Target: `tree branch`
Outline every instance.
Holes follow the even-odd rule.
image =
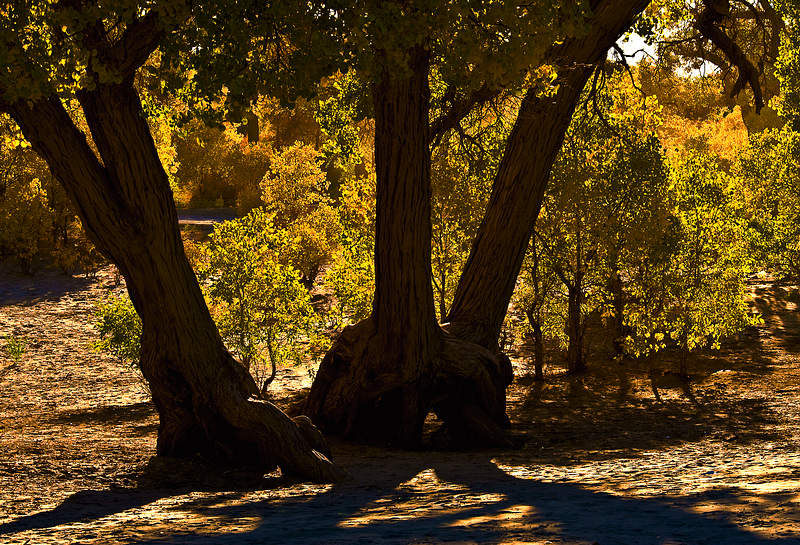
[[[763,106],[763,97],[758,72],[752,63],[747,57],[738,44],[725,33],[719,25],[730,12],[730,5],[729,0],[703,0],[704,8],[695,21],[695,25],[698,31],[724,53],[729,62],[738,69],[739,75],[731,91],[731,97],[735,96],[749,84],[753,92],[756,111],[758,114]]]
[[[155,9],[151,9],[148,13],[129,22],[119,38],[113,41],[109,37],[109,33],[101,19],[83,29],[81,33],[81,44],[87,51],[97,51],[94,61],[115,72],[125,80],[132,78],[136,70],[142,65],[158,46],[168,29],[168,25]],[[56,5],[56,9],[70,9],[79,11],[95,3],[82,0],[59,0]],[[179,12],[180,8],[189,9],[188,2],[181,0],[169,6],[172,11]],[[118,21],[113,28],[120,26]]]
[[[467,96],[460,99],[451,98],[450,102],[450,108],[431,122],[431,135],[432,147],[438,146],[444,134],[449,130],[454,129],[463,118],[475,107],[491,100],[500,94],[500,89],[491,89],[485,84],[478,89],[474,91]],[[448,90],[445,96],[452,93]]]

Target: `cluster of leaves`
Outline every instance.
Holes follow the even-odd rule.
[[[794,279],[800,278],[800,134],[786,127],[780,130],[770,130],[751,136],[748,145],[741,151],[732,172],[741,182],[743,212],[747,222],[751,254],[758,264],[771,272],[788,276]]]
[[[260,205],[259,183],[265,172],[273,150],[269,145],[261,143],[248,143],[232,129],[225,130],[206,126],[195,120],[173,134],[173,146],[176,162],[174,177],[174,190],[176,202],[181,205],[193,208],[219,207],[223,206],[236,207],[245,212]]]
[[[372,309],[372,300],[375,287],[374,257],[375,239],[375,179],[374,174],[364,176],[347,178],[341,188],[341,194],[337,210],[342,228],[342,236],[341,243],[333,261],[324,278],[324,283],[331,291],[335,301],[330,315],[340,324],[354,323],[368,317]]]
[[[780,83],[781,94],[777,101],[778,109],[782,116],[789,120],[795,130],[800,130],[800,6],[795,2],[787,0],[781,0],[779,4],[784,15],[784,22],[788,30],[783,33],[780,46],[780,51],[776,64],[776,77]]]
[[[736,180],[726,174],[713,157],[691,152],[685,157],[673,162],[670,179],[670,224],[646,271],[642,269],[631,284],[632,296],[627,319],[637,333],[626,339],[626,347],[634,356],[665,347],[669,341],[686,351],[705,346],[718,347],[721,339],[757,323],[758,319],[749,312],[745,279],[750,270],[750,262],[745,242],[745,225],[741,211]]]
[[[298,142],[273,155],[268,172],[261,181],[261,198],[265,207],[271,214],[276,225],[285,230],[292,244],[288,251],[287,260],[300,272],[304,285],[310,289],[322,268],[328,265],[339,242],[341,228],[332,201],[328,195],[327,179],[317,163],[318,153],[314,148]]]

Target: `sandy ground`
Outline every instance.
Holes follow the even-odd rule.
[[[510,409],[516,432],[526,443],[521,450],[460,453],[394,451],[333,441],[335,458],[354,478],[340,485],[307,485],[272,475],[259,480],[236,474],[210,475],[190,463],[152,459],[157,418],[133,371],[88,349],[95,336],[90,320],[94,302],[115,286],[112,272],[104,271],[94,279],[70,279],[54,274],[29,278],[4,272],[0,277],[0,338],[12,334],[27,340],[29,347],[21,361],[0,360],[0,543],[31,544],[63,543],[300,544],[546,543],[559,544],[800,544],[800,328],[796,306],[786,287],[766,283],[754,286],[756,304],[764,314],[766,325],[717,351],[698,355],[689,364],[696,377],[697,406],[673,392],[663,392],[664,404],[655,403],[646,378],[648,362],[620,365],[590,362],[596,371],[581,379],[568,379],[554,368],[544,385],[533,384],[523,363],[517,363],[518,380],[510,391]],[[296,397],[310,380],[305,369],[282,370],[275,392],[279,404]],[[659,356],[658,366],[672,365]]]

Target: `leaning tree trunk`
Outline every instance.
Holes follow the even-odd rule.
[[[591,2],[593,12],[586,35],[568,40],[550,52],[550,60],[559,69],[558,90],[555,97],[539,96],[537,89],[531,89],[524,98],[495,178],[489,202],[458,285],[448,318],[451,332],[493,350],[497,350],[497,341],[543,198],[552,165],[561,146],[573,112],[594,65],[605,57],[607,51],[647,5],[650,0],[600,1]]]
[[[377,183],[375,262],[375,292],[372,314],[367,320],[345,329],[322,362],[306,403],[306,411],[324,430],[352,438],[415,447],[420,444],[425,417],[434,410],[445,423],[451,443],[508,444],[501,427],[508,423],[505,411],[505,388],[509,378],[491,352],[448,335],[437,325],[431,279],[431,203],[429,133],[429,53],[419,46],[409,51],[408,76],[391,75],[386,70],[372,89],[375,112],[375,159]]]
[[[149,384],[160,419],[156,453],[166,456],[186,456],[199,453],[220,461],[257,467],[267,471],[279,466],[286,473],[324,482],[342,477],[340,470],[325,456],[329,452],[321,436],[306,419],[294,422],[271,403],[256,399],[259,393],[251,377],[225,348],[207,308],[195,276],[184,254],[172,194],[131,79],[117,85],[98,85],[95,90],[79,92],[79,99],[102,163],[88,146],[86,138],[74,125],[57,96],[15,103],[6,107],[34,148],[46,161],[75,204],[86,231],[97,247],[119,267],[142,323],[141,369]]]

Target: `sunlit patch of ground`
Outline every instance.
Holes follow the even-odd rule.
[[[609,364],[596,357],[592,374],[572,379],[553,369],[542,386],[526,378],[527,364],[517,361],[518,380],[508,395],[514,428],[526,445],[521,450],[470,452],[403,452],[333,441],[337,461],[353,475],[353,480],[337,485],[299,485],[276,475],[259,479],[237,474],[208,475],[191,463],[152,459],[157,419],[133,372],[87,348],[94,338],[90,323],[93,304],[115,285],[113,272],[107,270],[94,279],[3,277],[0,281],[0,335],[13,334],[29,340],[29,350],[19,363],[0,361],[0,543],[39,543],[332,544],[369,543],[404,544],[476,543],[629,544],[800,544],[800,332],[793,288],[766,282],[755,286],[755,304],[764,315],[765,325],[714,353],[701,354],[690,361],[697,406],[676,392],[663,392],[664,403],[655,403],[646,375],[650,365],[668,368],[675,363],[668,354],[655,361]],[[304,369],[283,370],[274,397],[283,405],[297,398],[310,379]]]

